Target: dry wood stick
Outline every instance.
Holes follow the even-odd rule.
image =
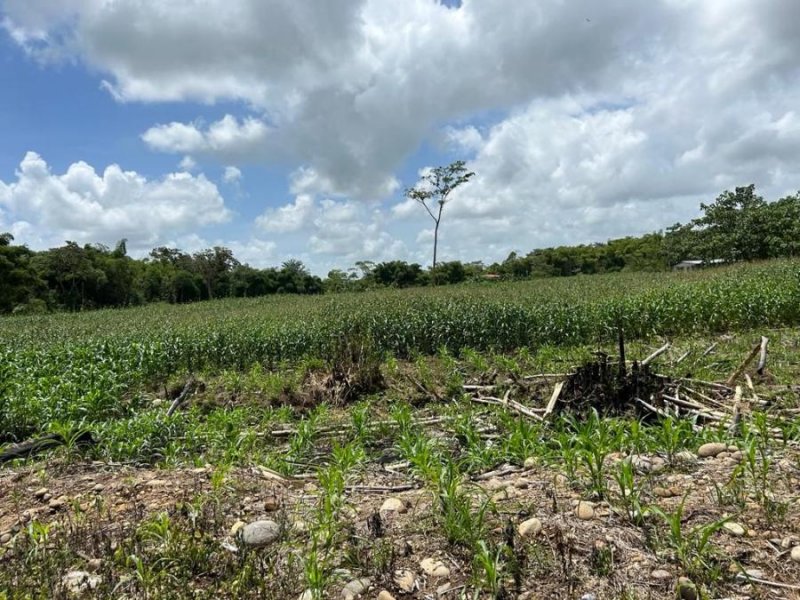
[[[678,358],[675,362],[676,365],[680,363],[691,353],[691,349],[689,350],[688,350]]]
[[[174,414],[174,413],[186,399],[194,386],[195,380],[193,376],[190,376],[180,394],[175,399],[170,406],[167,412],[168,417]]]
[[[556,384],[550,399],[547,405],[543,416],[546,418],[552,413],[559,398],[565,383],[564,381],[561,381]]]
[[[734,435],[738,428],[740,420],[740,406],[742,398],[742,390],[741,386],[736,386],[736,389],[734,399],[733,412],[728,430],[729,435]]]
[[[654,360],[669,349],[672,345],[668,342],[655,351],[639,363],[643,366],[645,366]]]
[[[769,340],[766,336],[762,336],[761,340],[760,349],[760,355],[758,364],[757,369],[757,373],[763,376],[766,365],[767,357],[767,347]]]
[[[711,353],[716,347],[718,344],[718,342],[714,342],[702,353],[701,357],[704,357]]]
[[[759,352],[761,348],[761,343],[755,345],[743,362],[738,366],[726,381],[726,386],[731,387],[742,374],[747,367]]]

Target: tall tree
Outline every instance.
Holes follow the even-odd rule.
[[[450,195],[455,189],[469,180],[475,173],[467,170],[464,160],[458,160],[446,166],[441,166],[431,169],[423,175],[415,187],[406,189],[405,196],[421,204],[425,209],[434,222],[434,237],[432,269],[435,270],[437,262],[438,234],[444,206],[448,202]]]

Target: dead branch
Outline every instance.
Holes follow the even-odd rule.
[[[761,343],[755,345],[743,362],[737,367],[727,380],[725,384],[729,387],[732,386],[759,352],[761,348]]]
[[[564,381],[561,381],[556,384],[550,399],[546,407],[543,417],[546,418],[552,413],[559,398],[565,383]]]
[[[766,336],[762,336],[761,340],[760,349],[760,355],[758,364],[757,369],[757,373],[763,376],[766,365],[767,357],[767,347],[769,340]]]
[[[643,360],[639,363],[643,366],[645,366],[667,351],[672,345],[668,342],[655,351]]]
[[[167,412],[167,417],[172,416],[175,412],[187,398],[189,394],[193,389],[195,384],[195,380],[194,376],[190,376],[181,392],[175,399],[170,406]]]

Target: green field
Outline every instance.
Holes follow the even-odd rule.
[[[367,598],[384,589],[399,597],[427,597],[447,582],[444,596],[471,598],[547,597],[672,598],[679,575],[691,578],[700,598],[770,590],[751,578],[788,583],[800,581],[800,565],[789,558],[791,547],[800,545],[798,428],[800,349],[800,261],[785,260],[684,273],[610,275],[305,297],[285,296],[0,319],[0,448],[47,434],[60,435],[64,444],[28,460],[18,459],[0,469],[0,589],[10,598],[66,596],[63,574],[71,569],[94,574],[89,597],[132,597],[341,597],[343,585],[369,577]],[[501,405],[476,402],[476,396],[517,400],[540,415],[558,379],[593,358],[600,349],[615,357],[620,327],[625,332],[628,360],[641,359],[668,340],[673,346],[655,363],[660,374],[724,382],[763,334],[770,338],[768,371],[759,375],[750,367],[737,383],[749,409],[739,429],[685,415],[644,419],[637,411],[604,418],[602,412],[562,410],[549,424]],[[264,549],[248,549],[234,529],[267,513],[281,526],[280,540]],[[723,442],[729,458],[681,461],[706,442]],[[666,466],[654,472],[637,472],[625,456],[659,457]],[[399,498],[407,510],[393,516],[379,510],[386,497]],[[428,573],[421,559],[446,560],[448,575]],[[530,538],[517,527],[534,516],[543,530]],[[591,502],[596,515],[584,522],[573,503]],[[185,387],[192,393],[171,416],[166,410]],[[723,528],[728,519],[745,528],[744,538]],[[403,572],[412,573],[413,590],[397,582]],[[77,444],[81,432],[91,432],[93,445]],[[712,402],[732,403],[733,387]],[[785,553],[772,557],[775,542]],[[49,496],[66,499],[51,507]]]

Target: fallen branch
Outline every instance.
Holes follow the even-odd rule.
[[[546,418],[552,413],[559,398],[565,383],[564,381],[561,381],[556,384],[550,399],[546,407],[543,417]]]
[[[741,386],[736,386],[734,401],[733,412],[730,424],[728,428],[728,434],[733,435],[736,433],[739,425],[741,415],[740,410],[740,406],[742,398],[742,390]]]
[[[51,449],[64,445],[94,445],[96,442],[90,431],[83,431],[68,439],[60,434],[52,434],[29,440],[6,447],[0,454],[0,464],[17,459],[26,459]]]
[[[173,415],[174,413],[181,405],[186,399],[191,391],[193,390],[195,382],[195,378],[192,376],[190,376],[181,392],[175,399],[170,406],[167,412],[168,417]]]
[[[688,350],[675,361],[675,363],[676,365],[680,363],[686,358],[688,357],[691,352],[691,348],[690,350]]]
[[[760,349],[760,355],[758,364],[757,369],[757,373],[762,376],[763,376],[766,365],[767,357],[767,347],[769,340],[766,336],[762,336],[761,340]]]
[[[500,406],[513,409],[518,412],[524,415],[539,421],[543,421],[542,417],[531,409],[514,400],[508,400],[504,402],[501,398],[474,396],[471,401],[483,404]]]
[[[645,366],[667,351],[672,345],[668,342],[655,351],[643,360],[639,363],[643,366]]]
[[[761,343],[755,345],[743,362],[738,366],[726,381],[726,386],[731,387],[735,382],[737,380],[759,352],[761,348]]]
[[[704,357],[711,353],[716,347],[718,344],[718,342],[714,342],[702,353],[701,357]]]

